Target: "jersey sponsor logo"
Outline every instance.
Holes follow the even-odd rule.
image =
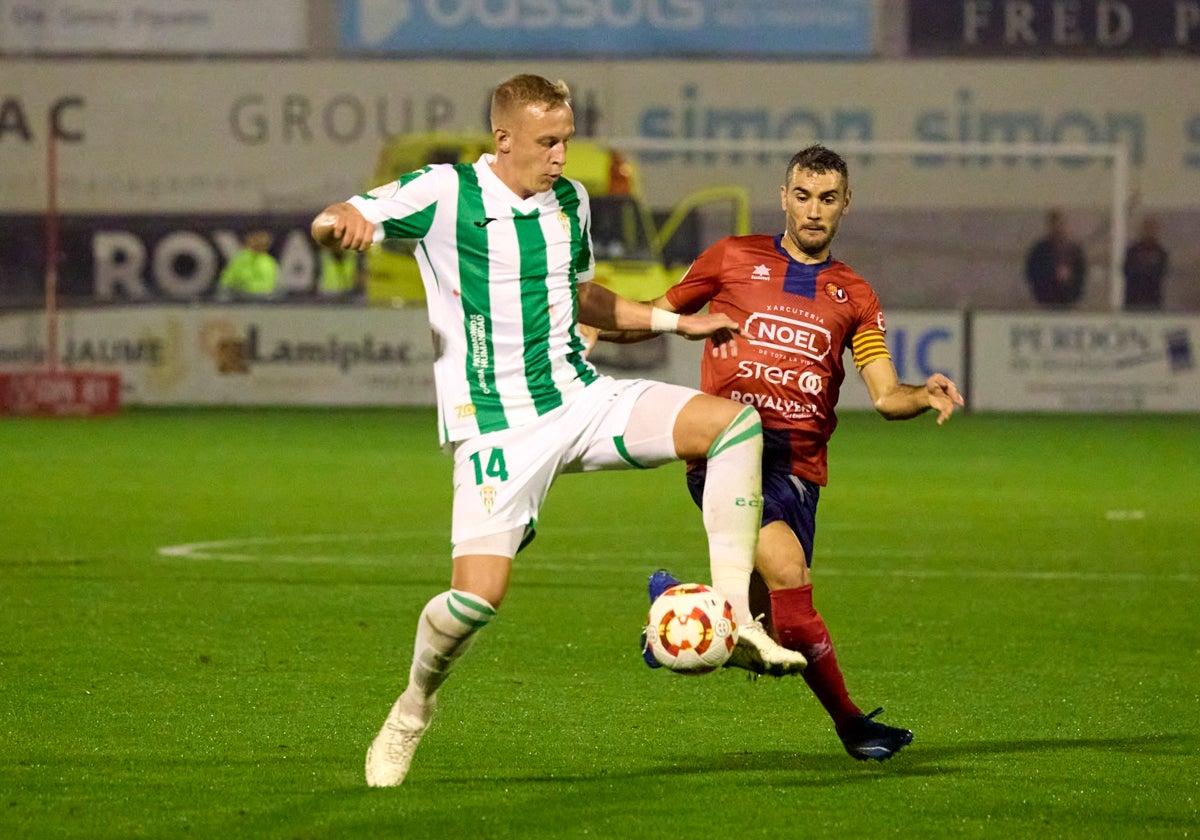
[[[825,286],[825,291],[830,298],[839,304],[847,302],[849,298],[845,290],[836,284],[829,281]]]
[[[878,328],[880,332],[886,333],[886,329],[884,317],[883,313],[881,311],[877,313],[876,319]]]
[[[753,361],[742,361],[738,363],[737,378],[742,379],[760,380],[770,384],[788,387],[794,387],[802,393],[813,395],[819,394],[823,389],[823,378],[818,372],[807,370],[785,369]]]
[[[487,381],[487,373],[491,363],[489,349],[487,343],[487,329],[485,317],[481,314],[473,314],[467,318],[467,332],[470,349],[471,366],[475,373],[478,388],[485,394],[490,394],[491,390]]]
[[[775,315],[768,315],[756,312],[748,318],[743,332],[747,337],[750,344],[801,356],[817,361],[823,361],[829,353],[832,342],[829,331],[815,325]]]
[[[819,415],[819,409],[815,404],[802,401],[759,393],[750,393],[733,390],[729,392],[729,398],[737,402],[753,406],[757,409],[771,411],[788,420],[799,420]]]
[[[751,280],[760,281],[767,281],[771,280],[770,269],[766,264],[760,264],[755,266],[754,267],[751,276]]]

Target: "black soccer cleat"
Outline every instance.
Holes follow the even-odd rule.
[[[889,726],[872,720],[884,710],[880,707],[868,714],[856,716],[838,728],[838,734],[848,754],[857,760],[864,761],[870,759],[883,762],[913,741],[913,734],[910,730]]]

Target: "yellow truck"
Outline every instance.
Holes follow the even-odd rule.
[[[677,280],[684,266],[668,266],[663,259],[664,247],[693,212],[710,204],[729,203],[732,207],[729,235],[749,233],[749,195],[742,187],[717,187],[693,192],[676,205],[659,228],[641,197],[636,166],[617,151],[595,141],[575,139],[570,144],[566,175],[583,183],[591,198],[592,234],[596,263],[596,281],[627,297],[644,301],[658,296]],[[371,186],[388,183],[429,163],[455,163],[477,160],[480,155],[493,149],[491,134],[429,133],[399,136],[382,148]],[[424,306],[425,297],[411,243],[387,241],[368,250],[365,261],[367,302],[377,306]]]

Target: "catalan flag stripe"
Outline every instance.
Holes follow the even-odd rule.
[[[869,362],[883,358],[891,358],[885,343],[884,333],[877,330],[868,330],[855,335],[852,341],[852,353],[856,368],[860,369]]]

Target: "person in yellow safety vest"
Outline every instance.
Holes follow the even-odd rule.
[[[242,249],[229,262],[220,274],[216,299],[223,301],[242,300],[271,300],[278,297],[279,283],[279,263],[269,252],[273,237],[268,231],[258,230],[249,233],[244,237]]]
[[[352,298],[360,287],[360,266],[358,253],[338,247],[320,250],[320,269],[318,277],[318,298],[327,301],[343,301]]]

